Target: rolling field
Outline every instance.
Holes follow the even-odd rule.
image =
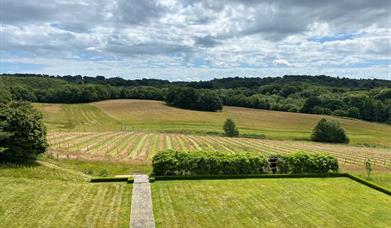
[[[344,145],[317,143],[308,141],[312,128],[322,116],[306,114],[281,112],[233,107],[225,107],[223,112],[206,112],[186,110],[170,107],[159,101],[137,100],[110,100],[86,104],[34,104],[44,115],[44,120],[49,130],[48,139],[51,153],[63,157],[100,161],[109,161],[130,163],[134,166],[139,165],[136,170],[150,170],[150,163],[153,156],[159,151],[166,149],[174,149],[184,151],[204,150],[228,153],[244,152],[263,153],[287,153],[300,150],[317,153],[325,152],[337,157],[343,171],[348,171],[365,178],[364,161],[369,157],[374,164],[373,181],[391,189],[391,126],[357,120],[339,119],[351,138],[351,145]],[[226,117],[233,117],[242,133],[249,134],[265,134],[267,139],[233,138],[222,137],[208,134],[222,133],[222,125]],[[359,146],[364,143],[371,146]]]
[[[301,179],[255,179],[233,180],[208,180],[186,181],[159,181],[152,184],[152,195],[154,206],[154,214],[157,227],[389,227],[391,223],[391,198],[385,194],[374,190],[345,178],[307,178]]]
[[[85,131],[94,132],[117,131],[140,131],[167,132],[195,134],[222,133],[222,125],[227,117],[232,117],[243,134],[263,134],[270,139],[301,139],[308,140],[313,127],[322,116],[318,115],[272,111],[225,106],[223,112],[208,112],[185,110],[167,106],[162,102],[158,101],[138,100],[109,100],[85,104],[35,104],[44,114],[45,123],[51,131]],[[350,137],[352,144],[359,144],[378,145],[391,147],[391,126],[384,124],[342,118],[338,118]],[[326,116],[331,120],[335,117]]]
[[[86,180],[87,176],[76,170],[71,170],[63,167],[59,167],[49,162],[43,162],[44,165],[37,164],[31,167],[12,167],[0,165],[0,185],[2,186],[0,190],[0,227],[129,227],[132,186],[125,183],[90,184]]]

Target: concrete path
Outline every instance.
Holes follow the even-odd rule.
[[[147,175],[133,175],[134,179],[133,188],[131,208],[131,216],[130,227],[135,228],[154,228],[155,224],[153,212],[151,192],[149,180]]]

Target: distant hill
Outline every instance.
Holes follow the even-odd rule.
[[[102,76],[91,77],[87,76],[56,76],[29,74],[1,74],[0,79],[0,101],[15,100],[25,100],[35,102],[58,103],[82,103],[113,99],[134,99],[165,100],[168,88],[175,87],[187,87],[198,91],[202,94],[217,94],[217,98],[225,105],[288,112],[296,112],[340,116],[379,122],[391,123],[391,81],[375,79],[358,79],[338,78],[326,76],[288,75],[282,77],[250,78],[230,78],[214,79],[209,81],[187,82],[173,82],[157,79],[149,79],[127,80],[120,78],[106,78]],[[199,92],[188,92],[195,94]]]
[[[210,88],[217,89],[238,88],[242,87],[249,88],[253,88],[273,83],[307,83],[321,86],[342,87],[359,89],[370,89],[378,87],[387,87],[391,88],[391,80],[375,79],[352,79],[344,77],[334,77],[322,75],[313,76],[309,75],[285,75],[281,77],[231,77],[218,79],[214,79],[206,81],[175,81],[171,82],[167,80],[143,78],[144,79],[124,79],[120,77],[115,77],[107,78],[103,76],[98,76],[94,77],[77,75],[73,76],[69,75],[61,76],[57,76],[41,74],[1,74],[1,76],[36,78],[43,78],[60,79],[68,82],[80,84],[92,83],[101,84],[108,84],[114,86],[145,86],[166,87],[171,85],[186,86],[190,86],[196,88]]]

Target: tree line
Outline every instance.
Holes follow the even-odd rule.
[[[153,79],[127,80],[120,78],[106,78],[102,76],[93,77],[73,76],[25,75],[23,74],[9,75],[0,76],[0,100],[22,100],[34,102],[63,103],[79,103],[113,99],[140,99],[163,100],[170,105],[182,108],[209,111],[217,111],[222,109],[222,105],[226,105],[280,111],[333,115],[360,119],[371,121],[391,123],[391,81],[374,79],[358,79],[336,78],[325,76],[288,76],[273,78],[232,78],[216,79],[208,81],[190,82],[170,82],[165,80]]]

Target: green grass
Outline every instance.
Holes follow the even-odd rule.
[[[307,178],[302,179],[264,179],[224,180],[180,181],[158,181],[152,184],[152,192],[155,220],[158,227],[370,227],[386,227],[390,225],[391,217],[391,197],[360,184],[346,178]]]
[[[371,174],[369,178],[369,181],[371,181],[377,184],[390,190],[391,190],[391,173],[389,170],[388,172],[383,170],[384,171],[379,171],[375,169],[374,169]],[[350,173],[357,176],[362,178],[368,181],[366,172],[364,169],[360,171],[354,170],[347,171]]]
[[[37,180],[22,178],[14,178],[0,177],[0,184],[2,187],[0,193],[0,225],[3,227],[105,227],[128,227],[130,216],[131,190],[131,186],[124,183],[96,184],[86,183],[71,183],[63,181],[53,180]]]
[[[50,130],[68,130],[85,131],[93,129],[100,129],[100,131],[109,130],[119,130],[121,125],[119,121],[109,116],[103,112],[98,108],[89,104],[34,104],[35,107],[43,112],[45,123]]]
[[[129,227],[132,185],[124,183],[103,183],[95,184],[87,182],[83,174],[77,170],[68,170],[67,167],[60,164],[56,164],[47,160],[41,161],[44,165],[37,163],[28,166],[24,166],[5,164],[0,164],[0,227]]]
[[[76,170],[85,174],[93,176],[99,176],[103,173],[107,173],[107,176],[122,175],[126,175],[134,173],[142,173],[147,174],[151,173],[152,169],[151,165],[138,165],[120,162],[98,161],[90,161],[71,159],[44,159],[44,160],[56,165],[69,169]]]
[[[222,133],[222,125],[227,117],[233,118],[237,124],[241,133],[259,135],[263,134],[272,139],[308,140],[313,127],[322,116],[318,115],[272,111],[225,106],[223,112],[207,112],[187,110],[170,107],[159,101],[137,100],[110,100],[86,104],[35,104],[37,108],[43,111],[46,123],[50,130],[93,131],[103,131],[134,130],[168,132],[195,134]],[[352,144],[365,144],[375,146],[391,146],[391,126],[389,125],[343,118],[338,118],[350,137]],[[327,118],[335,119],[335,117],[327,116]]]

